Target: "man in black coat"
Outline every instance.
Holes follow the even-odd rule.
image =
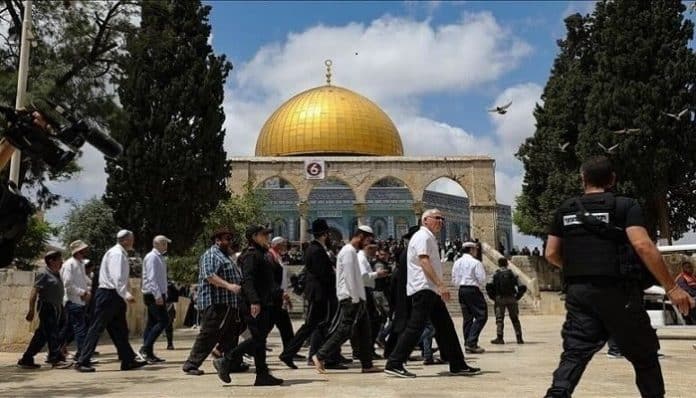
[[[325,219],[317,219],[312,224],[312,232],[314,239],[308,246],[305,252],[305,261],[306,283],[304,294],[308,305],[305,322],[297,331],[294,337],[285,347],[279,358],[290,368],[296,369],[293,359],[308,338],[312,337],[308,359],[315,354],[323,340],[322,329],[327,329],[330,324],[332,316],[332,309],[336,308],[336,290],[335,272],[327,251],[330,244],[329,227]]]
[[[256,377],[255,386],[270,386],[283,384],[283,380],[274,377],[270,374],[266,359],[266,341],[270,328],[274,298],[278,293],[279,287],[275,283],[272,266],[267,259],[269,233],[273,231],[259,225],[252,225],[247,228],[245,236],[249,244],[237,260],[242,266],[243,279],[242,290],[249,311],[244,311],[244,319],[252,338],[246,340],[233,349],[226,352],[224,357],[216,359],[213,363],[221,380],[227,383],[232,382],[229,374],[232,370],[232,364],[238,363],[244,353],[253,355],[256,371]]]

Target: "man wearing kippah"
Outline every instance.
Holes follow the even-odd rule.
[[[91,300],[91,280],[88,278],[85,265],[89,251],[89,246],[84,242],[80,240],[76,240],[69,245],[72,256],[63,263],[60,273],[64,285],[65,293],[65,302],[66,319],[68,330],[72,330],[77,348],[74,358],[79,358],[87,332],[86,311],[86,304]]]
[[[121,364],[120,369],[125,371],[140,368],[148,362],[136,360],[136,355],[128,340],[128,327],[126,317],[127,306],[125,302],[132,303],[136,301],[129,291],[129,275],[128,250],[132,250],[134,242],[134,234],[128,230],[122,230],[117,233],[117,244],[108,250],[103,257],[99,273],[99,285],[94,298],[95,304],[94,318],[89,328],[81,354],[75,364],[75,369],[80,372],[95,372],[95,368],[91,366],[91,359],[102,333],[106,328],[116,347]]]

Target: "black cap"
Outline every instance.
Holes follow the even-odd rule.
[[[419,224],[414,226],[410,227],[408,231],[405,235],[402,236],[402,239],[411,239],[411,238],[420,228]]]
[[[251,225],[247,227],[245,232],[245,236],[247,240],[251,240],[254,235],[260,233],[269,233],[273,232],[273,230],[262,225]]]

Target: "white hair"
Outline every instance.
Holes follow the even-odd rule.
[[[424,224],[426,219],[427,218],[432,216],[437,213],[441,213],[441,211],[440,210],[436,208],[431,208],[433,209],[428,209],[424,211],[421,217],[421,224]]]
[[[160,245],[166,243],[170,243],[171,241],[166,237],[162,235],[159,235],[154,238],[153,239],[153,245]]]

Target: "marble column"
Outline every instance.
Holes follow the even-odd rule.
[[[424,210],[424,205],[422,201],[414,201],[412,205],[415,217],[415,222],[414,226],[420,224],[420,220],[421,216],[425,209]]]
[[[300,229],[299,233],[300,239],[300,243],[308,242],[308,231],[309,227],[308,222],[309,202],[303,201],[298,203],[298,207],[300,219]]]
[[[355,203],[354,206],[355,211],[359,226],[360,225],[367,225],[367,216],[366,218],[367,210],[367,204],[365,203]]]

